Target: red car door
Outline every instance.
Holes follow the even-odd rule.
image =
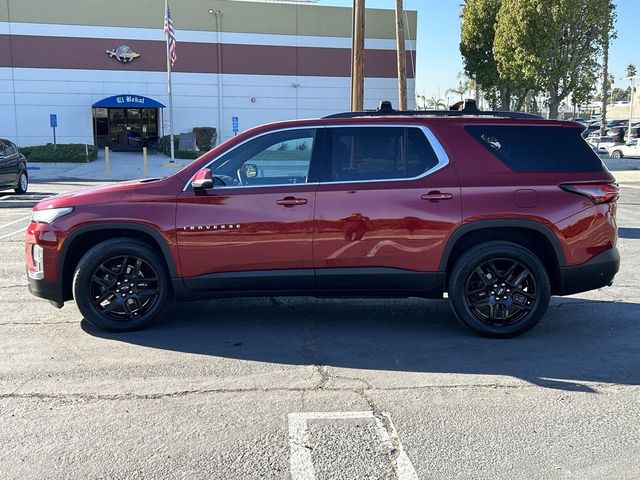
[[[313,215],[317,182],[313,183],[309,175],[312,159],[319,155],[319,141],[322,131],[314,128],[296,128],[263,134],[241,144],[210,163],[215,182],[214,187],[205,191],[195,191],[189,186],[178,198],[176,225],[181,268],[186,287],[194,291],[217,290],[281,290],[311,288],[315,286],[312,251]]]
[[[384,126],[371,125],[354,127],[331,127],[326,129],[326,170],[316,196],[316,230],[314,238],[314,257],[319,288],[328,289],[350,288],[364,290],[413,290],[426,291],[436,284],[445,241],[453,228],[461,221],[461,197],[457,175],[442,147],[428,128],[418,125],[408,126],[396,125]]]

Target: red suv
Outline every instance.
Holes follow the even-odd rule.
[[[385,105],[376,111],[340,114],[320,119],[283,122],[254,128],[220,145],[176,173],[164,178],[127,182],[53,197],[36,205],[26,236],[25,252],[30,291],[59,307],[73,298],[87,321],[108,331],[136,329],[156,318],[170,298],[185,299],[237,296],[267,296],[299,295],[339,297],[365,296],[442,298],[446,292],[457,317],[470,329],[485,336],[511,337],[529,330],[541,319],[552,295],[566,295],[610,285],[619,267],[615,214],[619,191],[614,179],[581,136],[582,126],[574,122],[550,121],[522,113],[480,112],[469,101],[464,109],[441,112],[398,112]]]

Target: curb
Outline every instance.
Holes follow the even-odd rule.
[[[55,194],[31,194],[33,195],[25,194],[17,194],[15,195],[6,195],[0,197],[0,208],[32,208],[39,202]]]

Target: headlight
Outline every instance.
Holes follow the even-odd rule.
[[[31,221],[36,222],[50,224],[57,219],[72,212],[74,207],[65,207],[63,208],[57,208],[34,211],[31,216]]]

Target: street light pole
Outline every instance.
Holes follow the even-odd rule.
[[[404,25],[404,17],[403,0],[396,0],[396,28],[397,50],[398,85],[399,103],[399,109],[403,111],[407,110],[407,86],[406,55]]]
[[[630,104],[629,123],[627,132],[628,140],[631,140],[631,129],[633,117],[633,113],[634,91],[634,80],[639,77],[634,76],[630,76],[626,78],[630,81]],[[624,141],[624,137],[623,135],[623,139]]]
[[[353,27],[352,50],[352,74],[351,97],[351,111],[362,111],[364,108],[364,60],[365,38],[365,0],[354,0],[353,7]]]

